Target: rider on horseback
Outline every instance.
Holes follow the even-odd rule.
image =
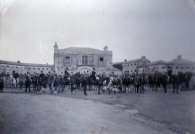
[[[68,79],[69,83],[70,81],[70,76],[71,76],[68,71],[68,68],[66,68],[64,76],[64,79]]]
[[[99,79],[96,75],[95,68],[93,68],[92,75],[91,73],[92,79],[96,80],[100,80]]]

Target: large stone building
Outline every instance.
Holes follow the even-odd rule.
[[[57,43],[55,43],[54,48],[54,68],[57,73],[60,73],[58,74],[64,73],[64,72],[67,67],[69,71],[74,73],[79,72],[83,73],[84,71],[87,72],[88,70],[89,74],[95,67],[97,74],[102,74],[100,73],[105,72],[106,74],[110,74],[113,71],[118,74],[122,73],[121,72],[121,71],[113,67],[112,61],[112,57],[113,55],[112,51],[109,51],[107,46],[105,46],[103,50],[99,50],[91,48],[86,48],[72,47],[63,49],[59,49]]]
[[[25,74],[28,72],[32,74],[35,72],[39,74],[42,70],[45,74],[49,72],[53,73],[55,70],[55,73],[60,74],[64,74],[65,69],[68,68],[70,73],[72,72],[74,73],[79,72],[83,73],[85,71],[89,73],[95,68],[98,75],[103,73],[101,72],[105,72],[108,76],[111,72],[115,72],[116,75],[121,75],[122,71],[114,67],[113,68],[112,59],[112,51],[109,51],[107,46],[104,47],[104,50],[99,50],[91,48],[83,48],[73,47],[62,49],[58,49],[58,47],[57,43],[55,43],[54,48],[54,63],[53,65],[43,64],[21,63],[20,61],[14,62],[10,61],[6,61],[0,60],[0,74],[10,74],[14,71],[18,72],[20,74]]]

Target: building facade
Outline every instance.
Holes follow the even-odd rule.
[[[151,62],[149,61],[151,60],[146,59],[145,55],[144,57],[143,55],[141,58],[133,60],[127,60],[129,61],[125,60],[122,64],[122,68],[123,66],[122,71],[124,73],[128,71],[130,75],[131,74],[137,74],[138,72],[138,67],[142,65],[146,65]]]
[[[183,59],[181,55],[177,56],[177,58],[172,60],[168,62],[160,60],[158,61],[151,62],[145,65],[142,65],[137,67],[138,71],[138,74],[143,74],[141,73],[148,74],[153,74],[155,72],[165,73],[169,70],[172,70],[172,73],[177,74],[179,73],[177,72],[187,73],[185,72],[190,72],[195,73],[195,62]]]
[[[76,72],[84,73],[84,71],[90,73],[95,67],[97,74],[102,74],[100,73],[105,72],[106,74],[110,74],[111,72],[115,70],[115,72],[120,71],[113,68],[112,61],[112,51],[109,51],[107,46],[105,46],[103,50],[99,50],[91,48],[86,48],[72,47],[63,49],[59,49],[57,43],[55,43],[54,48],[54,70],[59,74],[63,74],[66,68],[68,68],[69,72],[77,73]]]
[[[54,48],[54,65],[44,64],[20,63],[22,62],[19,61],[15,62],[10,61],[6,61],[0,60],[0,74],[10,74],[14,71],[22,75],[22,74],[26,74],[28,72],[31,74],[35,73],[33,72],[40,73],[42,70],[45,75],[49,72],[54,73],[54,72],[58,74],[63,75],[66,68],[68,68],[69,72],[70,73],[74,73],[78,72],[83,73],[85,72],[90,74],[94,67],[96,70],[97,74],[102,74],[104,71],[108,76],[111,72],[115,72],[115,74],[120,75],[122,74],[122,71],[114,67],[113,68],[112,59],[112,51],[109,51],[107,46],[105,46],[103,50],[99,50],[91,48],[82,48],[74,47],[63,49],[58,49],[58,47],[57,43],[55,43]]]
[[[19,74],[27,74],[27,72],[31,73],[32,75],[35,71],[37,73],[41,73],[42,70],[43,72],[44,73],[53,72],[53,65],[45,64],[40,64],[24,63],[19,62],[21,61],[14,62],[10,61],[6,61],[0,60],[0,74],[12,74],[13,71],[17,72]]]

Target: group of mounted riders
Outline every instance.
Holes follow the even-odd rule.
[[[67,87],[68,86],[71,90],[71,94],[75,88],[76,89],[77,89],[81,87],[84,89],[84,94],[87,95],[86,91],[87,87],[92,90],[92,86],[95,86],[98,90],[98,94],[100,94],[100,89],[104,86],[109,88],[113,88],[113,87],[117,88],[120,92],[125,92],[131,87],[135,92],[136,93],[144,93],[144,87],[147,82],[150,86],[150,90],[151,89],[156,91],[162,84],[165,94],[167,91],[166,85],[170,82],[173,86],[173,93],[176,91],[178,94],[178,89],[180,82],[178,75],[173,74],[169,75],[166,73],[163,74],[159,73],[155,73],[151,75],[146,76],[144,75],[136,75],[134,74],[130,75],[128,71],[119,77],[114,75],[114,72],[111,73],[110,76],[106,76],[104,71],[100,76],[96,74],[95,68],[93,68],[93,70],[90,75],[88,71],[81,74],[79,72],[75,74],[72,73],[70,74],[67,67],[64,73],[65,74],[57,75],[55,72],[51,74],[49,71],[46,75],[42,71],[38,74],[34,72],[34,74],[27,73],[25,77],[25,92],[27,92],[27,88],[31,93],[30,87],[31,83],[33,87],[33,90],[37,92],[37,93],[41,93],[41,88],[45,89],[49,88],[52,94],[53,93],[59,93],[64,91],[65,87]],[[17,90],[18,85],[21,81],[18,80],[19,76],[17,72],[13,71],[13,73],[10,77],[10,81],[11,87],[16,88]]]

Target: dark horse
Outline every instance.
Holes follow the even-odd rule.
[[[65,86],[70,86],[71,92],[72,95],[73,93],[74,88],[75,90],[76,84],[78,84],[77,81],[78,79],[76,78],[80,77],[80,73],[79,72],[77,73],[73,74],[75,75],[70,76],[70,80],[65,76],[62,80],[62,84]]]
[[[177,91],[179,90],[179,86],[181,82],[181,81],[178,75],[174,74],[169,74],[170,80],[169,81],[173,86],[173,91],[172,91],[174,94],[176,88],[176,93],[180,93]]]
[[[97,87],[98,89],[98,94],[100,94],[100,90],[102,86],[103,87],[104,80],[105,82],[106,80],[106,84],[107,86],[110,81],[110,78],[108,77],[103,77],[100,75],[96,76],[100,79],[99,80],[95,80],[91,75],[86,78],[87,79],[82,79],[82,83],[86,83],[87,85],[92,86],[92,85]]]
[[[38,88],[37,93],[41,93],[41,88],[42,86],[45,90],[46,91],[48,81],[48,77],[45,75],[41,78],[40,76],[38,79]]]

